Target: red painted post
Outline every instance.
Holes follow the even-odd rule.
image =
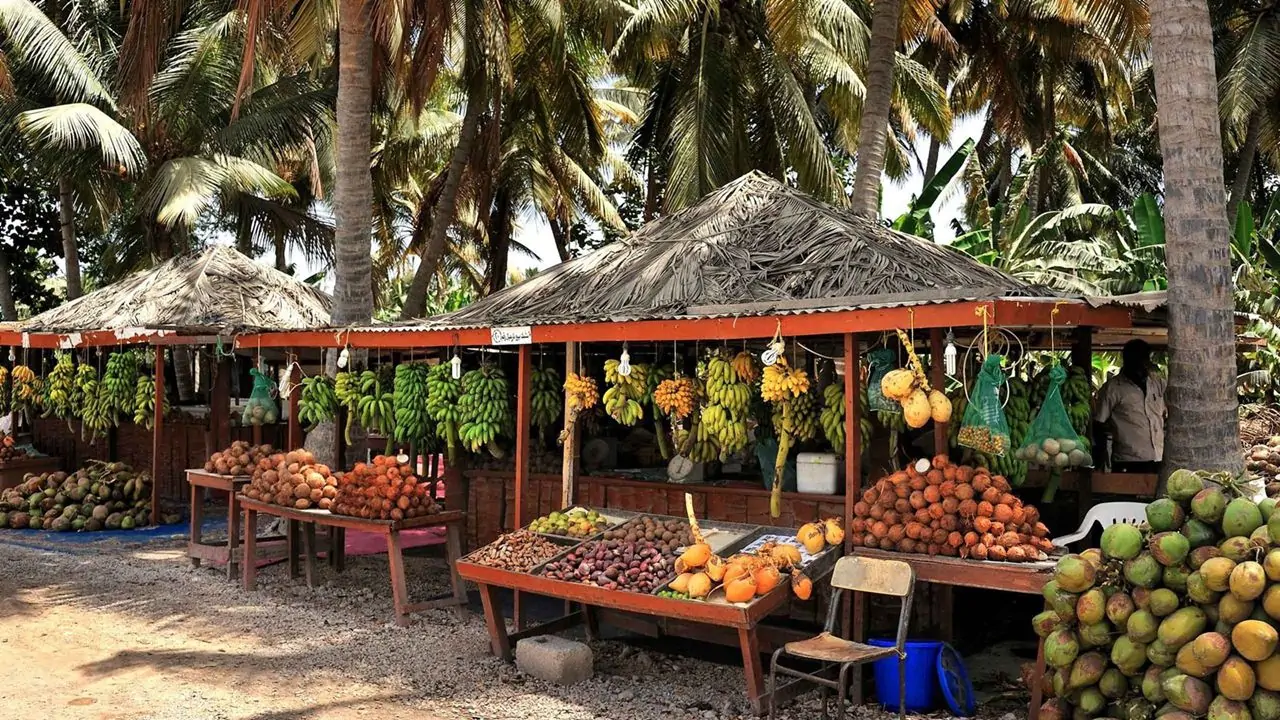
[[[520,345],[518,360],[516,423],[515,488],[515,527],[522,527],[524,523],[526,493],[528,486],[530,457],[531,395],[531,369],[532,345]]]
[[[294,450],[302,447],[304,442],[303,432],[298,418],[301,387],[301,369],[298,363],[299,357],[298,352],[294,351],[288,354],[289,378],[291,390],[288,399],[289,415],[287,437],[287,450]]]
[[[932,388],[945,393],[944,355],[945,349],[944,333],[941,328],[930,329],[930,384]],[[934,439],[935,455],[948,454],[948,434],[949,423],[935,423],[934,432]]]
[[[164,347],[157,345],[154,349],[155,398],[152,461],[151,525],[158,525],[158,489],[160,485],[160,458],[161,440],[163,432],[165,385]],[[192,487],[191,492],[197,491]]]

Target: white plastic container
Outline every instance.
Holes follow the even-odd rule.
[[[838,465],[836,455],[829,453],[798,453],[796,462],[797,476],[797,488],[800,493],[823,494],[835,494],[837,490]]]

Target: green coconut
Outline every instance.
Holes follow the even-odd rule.
[[[1252,720],[1280,720],[1280,694],[1269,690],[1256,688],[1248,704]]]
[[[1175,665],[1177,654],[1158,640],[1155,640],[1146,646],[1146,652],[1147,658],[1153,666],[1162,668]]]
[[[1178,609],[1181,600],[1175,592],[1167,588],[1162,587],[1152,591],[1151,598],[1149,605],[1150,612],[1157,617],[1162,618],[1171,614]]]
[[[1195,495],[1191,501],[1191,515],[1201,521],[1211,525],[1221,522],[1228,503],[1226,495],[1218,487],[1206,487]]]
[[[1203,632],[1207,624],[1207,618],[1205,613],[1200,607],[1186,607],[1178,610],[1162,620],[1158,628],[1157,635],[1158,639],[1171,649],[1179,648]]]
[[[1124,523],[1116,523],[1109,526],[1103,531],[1100,544],[1104,556],[1113,559],[1128,560],[1137,556],[1142,550],[1142,533],[1137,527]]]
[[[1079,642],[1074,632],[1068,628],[1060,628],[1050,633],[1044,640],[1044,651],[1047,664],[1052,667],[1059,668],[1067,667],[1075,660],[1079,653]]]
[[[1229,625],[1233,625],[1249,618],[1255,609],[1255,602],[1242,600],[1229,593],[1222,596],[1217,606],[1219,615],[1218,620]]]
[[[1161,581],[1163,574],[1163,569],[1161,565],[1151,554],[1142,553],[1124,562],[1123,568],[1124,578],[1132,585],[1150,589],[1156,587]]]
[[[1180,565],[1186,557],[1190,551],[1190,542],[1186,537],[1176,532],[1163,532],[1152,536],[1148,545],[1151,555],[1162,565],[1168,567]]]
[[[1086,648],[1101,647],[1111,644],[1114,628],[1105,620],[1097,623],[1078,626],[1077,631],[1081,646]]]
[[[1174,471],[1169,477],[1166,484],[1169,498],[1179,503],[1190,501],[1205,487],[1204,481],[1194,472],[1186,469],[1180,469]]]
[[[1107,601],[1106,610],[1107,619],[1118,629],[1124,630],[1129,618],[1137,608],[1131,596],[1127,593],[1120,591],[1110,596]]]
[[[1050,580],[1042,589],[1042,594],[1049,608],[1055,611],[1062,622],[1069,623],[1075,621],[1075,610],[1078,599],[1077,595],[1066,591],[1060,588],[1056,580]]]
[[[1038,637],[1044,638],[1048,636],[1052,631],[1056,629],[1061,622],[1056,612],[1052,610],[1045,610],[1034,617],[1032,621],[1033,629]]]
[[[1247,537],[1258,527],[1263,524],[1261,513],[1254,501],[1242,497],[1231,500],[1224,511],[1221,525],[1223,533],[1228,537],[1241,536]]]
[[[1135,676],[1142,672],[1147,663],[1146,644],[1133,641],[1128,635],[1117,637],[1112,647],[1110,655],[1111,663],[1127,676]],[[1048,648],[1046,643],[1046,659],[1048,656]]]
[[[1206,524],[1194,518],[1189,518],[1180,529],[1180,533],[1184,535],[1188,540],[1190,545],[1193,549],[1204,546],[1215,544],[1218,534],[1214,527]]]
[[[1162,574],[1162,582],[1165,587],[1180,593],[1185,592],[1187,580],[1191,571],[1184,565],[1165,567]]]
[[[1224,592],[1229,589],[1230,577],[1236,566],[1237,562],[1225,557],[1216,557],[1206,561],[1198,571],[1204,577],[1206,586],[1210,589],[1217,592]]]
[[[1143,695],[1148,701],[1155,703],[1163,703],[1166,699],[1163,689],[1161,675],[1166,669],[1155,665],[1152,665],[1147,668],[1141,678],[1141,684],[1140,688]]]
[[[1202,680],[1183,674],[1179,674],[1163,680],[1162,687],[1169,702],[1179,709],[1197,716],[1206,714],[1213,696],[1213,692],[1209,685]]]
[[[1181,527],[1186,518],[1186,513],[1178,503],[1166,497],[1158,499],[1147,505],[1145,511],[1148,525],[1153,532],[1177,531]]]
[[[1262,564],[1252,561],[1245,561],[1236,565],[1229,577],[1229,590],[1232,595],[1243,601],[1252,601],[1261,596],[1267,585],[1267,579]]]
[[[1078,709],[1092,717],[1099,715],[1106,707],[1107,701],[1098,688],[1094,687],[1088,687],[1081,691],[1075,703]]]
[[[1250,538],[1239,536],[1234,536],[1224,540],[1218,545],[1221,556],[1229,559],[1237,563],[1250,559],[1256,554],[1256,546]]]
[[[1075,613],[1077,620],[1080,624],[1094,624],[1102,621],[1105,617],[1106,604],[1107,600],[1105,594],[1101,588],[1094,587],[1080,595],[1077,601]]]
[[[1091,651],[1079,655],[1072,663],[1067,685],[1069,689],[1080,689],[1097,684],[1108,667],[1107,658],[1101,652]]]
[[[1157,639],[1160,620],[1149,610],[1142,609],[1132,613],[1126,625],[1126,636],[1138,643],[1149,643]]]
[[[1250,711],[1246,703],[1219,695],[1213,699],[1208,710],[1207,720],[1251,720]]]
[[[1059,588],[1071,593],[1081,593],[1092,587],[1095,580],[1096,570],[1093,564],[1079,555],[1070,554],[1062,557],[1055,566],[1054,577]]]
[[[1112,700],[1120,699],[1126,695],[1130,686],[1129,679],[1125,676],[1116,668],[1108,668],[1102,675],[1097,684],[1099,690],[1107,699]]]

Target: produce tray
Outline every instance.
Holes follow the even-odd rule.
[[[584,546],[592,541],[602,539],[603,531],[595,536],[580,539],[571,546],[565,548],[562,552],[531,569],[528,574],[541,576],[546,565],[553,562],[558,562],[579,546]],[[670,516],[648,513],[633,513],[631,517],[625,519],[628,521],[640,518],[647,517],[657,520],[682,519]],[[595,587],[602,587],[593,583],[564,580],[558,578],[546,577],[545,579],[557,582],[564,582],[570,584],[583,584]],[[668,577],[662,582],[660,588],[664,588],[675,576],[674,570],[670,570]],[[625,589],[619,589],[614,592],[627,592],[641,595],[653,593],[643,593],[638,591]],[[546,536],[552,538],[561,536]],[[687,524],[687,517],[683,519]],[[608,511],[612,513],[621,511]]]
[[[734,546],[740,541],[756,532],[760,527],[759,525],[711,521],[699,521],[699,526],[706,541],[714,553],[723,555],[726,549]]]
[[[738,525],[738,527],[745,527],[752,530],[725,546],[723,550],[716,551],[713,546],[713,552],[727,559],[733,555],[742,553],[749,544],[759,535],[761,530],[761,526]],[[717,593],[713,592],[707,599],[700,600],[691,598],[672,598],[692,602],[725,604],[746,607],[752,603],[728,603],[723,597],[722,591],[718,600],[714,597]],[[653,595],[669,590],[670,583],[676,579],[674,575],[652,592]],[[761,599],[757,596],[752,602]],[[705,524],[699,523],[700,527]]]
[[[548,538],[556,538],[573,540],[581,542],[596,538],[604,532],[639,516],[640,513],[631,511],[593,508],[585,505],[573,505],[555,512],[565,513],[576,508],[588,510],[594,510],[604,518],[610,522],[609,526],[590,535],[580,537],[533,531],[537,535]],[[528,525],[523,529],[529,529]]]
[[[581,539],[563,536],[533,533],[560,547],[562,551],[535,566],[526,574],[531,574],[540,570],[542,566],[553,559],[562,555],[583,542]],[[488,544],[476,549],[461,558],[458,562],[466,562],[485,567],[495,567],[486,563],[476,561],[474,557],[478,556],[485,548],[497,542],[496,540]]]
[[[770,540],[777,542],[785,541],[800,550],[802,558],[801,570],[813,581],[831,571],[841,553],[841,545],[828,545],[819,553],[815,555],[808,553],[795,538],[794,532],[787,528],[779,528],[768,526],[750,526],[752,531],[732,544],[724,551],[716,553],[727,559],[736,554],[750,554]],[[735,605],[745,607],[762,599],[759,595],[749,603],[729,603],[723,599],[722,591],[718,590],[705,600],[688,599],[689,602],[706,602]],[[673,577],[656,590],[654,594],[668,590]],[[784,573],[783,581],[778,585],[784,587],[790,582]],[[717,600],[717,592],[722,593]]]

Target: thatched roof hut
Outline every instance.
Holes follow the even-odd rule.
[[[182,255],[34,317],[21,325],[22,331],[63,333],[102,330],[170,330],[180,333],[230,333],[253,330],[282,330],[310,328],[329,325],[331,299],[327,294],[291,276],[254,261],[229,246],[215,246],[201,252]]]
[[[827,205],[756,171],[727,185],[680,212],[645,225],[629,237],[574,260],[564,262],[467,307],[412,324],[432,331],[487,327],[792,314],[1019,297],[1047,297],[1052,292],[1025,283],[947,247],[894,231],[876,222]]]

